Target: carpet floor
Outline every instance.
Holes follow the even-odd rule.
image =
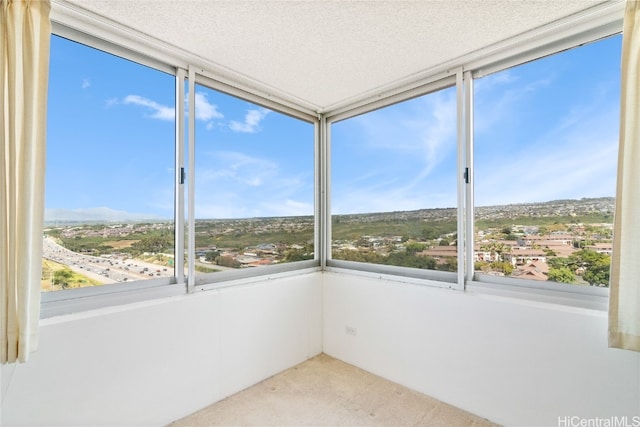
[[[485,427],[498,425],[487,420],[372,374],[324,354],[322,354],[280,373],[234,395],[213,404],[189,416],[171,423],[171,427],[229,426],[438,426],[449,427],[454,426]]]

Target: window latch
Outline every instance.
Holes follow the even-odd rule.
[[[466,166],[464,173],[464,179],[466,184],[469,184],[470,180],[469,172],[469,168],[467,167]]]
[[[186,175],[185,173],[185,169],[186,168],[182,167],[180,169],[180,184],[184,184]]]

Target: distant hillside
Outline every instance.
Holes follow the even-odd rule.
[[[97,207],[99,208],[76,209],[45,209],[45,223],[51,224],[83,223],[126,222],[134,222],[155,221],[162,220],[162,218],[149,214],[133,213],[125,211],[117,210],[106,207]]]
[[[615,198],[611,197],[592,198],[557,200],[544,202],[475,207],[474,211],[476,220],[531,217],[532,218],[557,217],[563,216],[574,217],[585,215],[613,215],[615,204]],[[424,209],[409,211],[398,211],[356,214],[334,215],[334,221],[348,223],[355,222],[402,221],[415,219],[426,220],[444,221],[457,218],[457,208],[437,208],[435,209]]]
[[[524,223],[539,224],[558,222],[579,222],[583,219],[593,222],[613,222],[613,214],[616,200],[612,197],[588,198],[569,200],[557,200],[544,202],[475,207],[475,221],[480,224],[487,225],[502,223],[506,221],[524,221]],[[406,211],[401,211],[332,215],[332,221],[336,227],[346,230],[349,225],[372,223],[383,223],[387,224],[409,222],[420,222],[439,223],[447,228],[457,220],[457,208],[435,208]],[[126,212],[105,207],[84,209],[45,209],[45,223],[62,225],[69,224],[154,222],[169,221],[173,220],[147,214]],[[298,224],[297,228],[312,227],[312,217],[277,217],[222,219],[207,219],[195,220],[202,226],[211,221],[210,226],[225,224],[235,227],[241,224],[246,224],[257,227],[264,223],[275,222],[280,224],[278,228],[287,229],[292,225],[304,219],[304,224]]]

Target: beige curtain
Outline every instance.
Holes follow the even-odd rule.
[[[623,32],[621,103],[621,118],[614,237],[614,246],[611,269],[609,320],[609,346],[619,348],[640,351],[640,73],[640,1],[627,1]]]
[[[37,348],[37,332],[39,319],[42,242],[44,207],[44,178],[47,92],[51,25],[49,20],[50,0],[0,0],[0,97],[2,104],[0,116],[0,313],[1,363],[27,361],[29,354]]]

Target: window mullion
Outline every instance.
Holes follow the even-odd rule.
[[[455,288],[460,289],[464,289],[465,274],[464,253],[464,247],[468,242],[464,235],[465,195],[464,171],[465,171],[465,135],[465,109],[463,88],[464,88],[463,74],[461,68],[456,75],[456,96],[457,118],[457,166],[458,170],[457,187],[457,259],[458,263],[457,272],[457,282]]]
[[[188,112],[188,191],[187,200],[188,206],[188,277],[187,288],[188,292],[192,292],[195,285],[195,264],[196,260],[195,255],[195,114],[195,69],[190,65],[188,72]]]
[[[330,198],[330,126],[327,122],[326,117],[322,116],[319,123],[319,130],[318,135],[319,141],[319,173],[318,180],[320,196],[319,197],[319,216],[318,220],[320,225],[318,232],[316,233],[319,237],[320,264],[323,269],[326,267],[327,259],[331,259],[331,221]]]
[[[473,145],[473,78],[471,72],[467,71],[463,75],[464,89],[465,132],[466,167],[465,204],[465,222],[466,230],[465,234],[466,252],[465,263],[467,267],[466,270],[465,283],[473,279],[474,275],[474,248],[475,244],[474,221],[474,183],[473,178],[474,168]]]
[[[176,76],[175,127],[176,136],[175,159],[175,237],[174,264],[174,273],[178,284],[185,284],[184,265],[184,173],[185,168],[184,157],[184,82],[186,75],[185,69],[177,69]]]

